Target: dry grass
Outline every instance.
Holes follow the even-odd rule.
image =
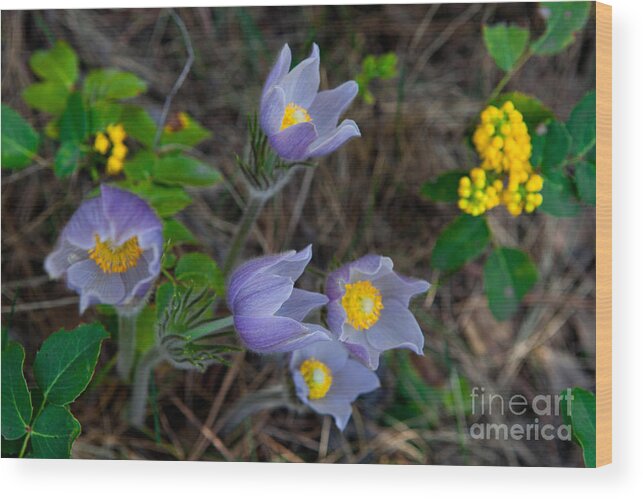
[[[481,23],[508,20],[542,30],[534,4],[492,5],[392,6],[223,9],[179,9],[197,53],[193,69],[174,101],[173,110],[186,110],[215,133],[200,149],[238,188],[232,153],[242,150],[245,139],[245,116],[255,108],[264,76],[282,43],[289,42],[298,60],[312,39],[322,48],[322,87],[328,88],[354,76],[364,54],[396,51],[404,68],[400,78],[374,85],[375,106],[356,101],[349,114],[360,126],[363,137],[322,161],[319,168],[302,174],[267,205],[247,249],[246,257],[314,243],[314,265],[321,269],[368,252],[390,255],[400,271],[441,283],[415,310],[427,338],[426,356],[390,355],[380,373],[384,388],[359,400],[351,423],[343,435],[325,418],[284,409],[265,410],[245,419],[235,431],[223,432],[239,397],[274,385],[286,375],[280,358],[238,354],[231,368],[215,365],[202,374],[158,368],[155,377],[155,402],[147,433],[132,430],[121,420],[129,389],[109,373],[73,406],[84,430],[73,450],[78,458],[246,460],[302,462],[397,463],[570,466],[582,463],[574,445],[558,442],[471,441],[465,431],[472,421],[457,388],[460,377],[491,392],[554,393],[574,384],[593,389],[595,334],[595,222],[593,209],[574,219],[556,219],[542,214],[514,219],[499,210],[490,218],[499,242],[526,249],[537,263],[542,277],[518,314],[507,323],[497,323],[488,311],[482,291],[480,259],[444,281],[428,264],[438,231],[456,215],[455,207],[426,202],[419,194],[420,183],[448,169],[470,167],[475,158],[465,144],[466,129],[500,76],[481,43]],[[6,12],[2,14],[2,99],[41,126],[42,118],[28,111],[19,93],[34,78],[27,65],[29,55],[53,37],[66,39],[79,53],[83,69],[109,65],[135,72],[149,82],[150,93],[139,102],[157,114],[185,59],[183,43],[165,10],[149,10]],[[60,282],[49,282],[41,265],[61,228],[91,184],[84,175],[60,183],[48,167],[36,166],[2,178],[2,286],[3,326],[10,320],[10,334],[25,344],[29,365],[39,344],[54,330],[78,324],[77,300]],[[594,83],[594,31],[590,23],[576,42],[559,57],[533,59],[508,86],[536,95],[564,119],[573,105]],[[202,241],[202,248],[220,260],[240,212],[238,202],[221,186],[195,193],[198,201],[180,216]],[[98,369],[107,365],[115,350],[111,343],[104,348]],[[410,367],[420,380],[402,390]],[[392,415],[399,409],[416,411],[404,422]],[[308,286],[322,286],[317,278],[306,275]],[[89,311],[81,320],[90,321],[96,313]]]

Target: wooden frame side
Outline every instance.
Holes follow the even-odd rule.
[[[601,466],[612,462],[612,457],[612,10],[611,6],[596,2],[596,62],[597,118],[596,153],[597,165],[596,248],[596,401],[596,465]]]

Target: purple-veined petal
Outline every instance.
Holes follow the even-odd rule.
[[[349,282],[353,283],[359,281],[367,280],[373,282],[386,275],[392,272],[393,266],[393,262],[390,258],[377,255],[366,255],[350,264],[350,278]]]
[[[95,246],[95,236],[98,235],[101,240],[109,238],[110,234],[110,224],[104,213],[102,201],[99,197],[83,201],[72,217],[63,231],[61,237],[64,237],[73,245],[83,249],[88,250]]]
[[[328,303],[328,298],[323,294],[295,288],[290,296],[276,313],[275,315],[289,317],[299,321],[302,321],[314,310],[322,307]]]
[[[294,284],[291,278],[274,275],[261,274],[248,281],[244,287],[238,292],[234,301],[232,311],[234,315],[249,316],[271,316],[282,306],[292,293]]]
[[[305,248],[298,252],[289,253],[273,265],[269,270],[272,273],[286,277],[290,277],[294,282],[301,276],[312,257],[312,245],[308,244]]]
[[[88,250],[79,248],[71,244],[63,234],[56,248],[46,257],[44,265],[46,271],[51,279],[56,279],[62,276],[72,264],[88,258]]]
[[[279,132],[284,116],[286,104],[285,94],[282,88],[278,86],[274,86],[271,90],[269,90],[261,102],[260,119],[260,123],[263,130],[267,136],[271,136]]]
[[[100,303],[111,304],[117,304],[125,297],[125,287],[119,273],[105,273],[97,266],[93,260],[84,260],[69,267],[67,274],[67,281],[69,286],[80,294],[80,308],[81,314],[91,303],[92,296]]]
[[[314,343],[293,352],[291,359],[290,366],[291,370],[297,371],[303,362],[308,359],[313,358],[318,360],[325,364],[330,370],[333,375],[343,369],[348,359],[349,353],[343,345],[336,341],[323,341]]]
[[[388,299],[383,302],[384,307],[377,323],[364,332],[369,344],[377,350],[383,351],[395,348],[406,348],[411,350],[420,355],[423,355],[424,340],[424,336],[415,318],[411,312],[397,300],[393,299]]]
[[[342,431],[344,430],[352,414],[352,408],[351,403],[343,399],[335,399],[327,396],[321,399],[309,400],[306,403],[318,413],[324,415],[331,415],[333,418],[337,427]]]
[[[312,103],[318,91],[320,80],[319,65],[320,61],[319,56],[319,50],[316,44],[313,45],[311,56],[301,62],[279,81],[279,85],[284,91],[286,99],[286,104],[292,102],[307,109]]]
[[[320,137],[311,144],[307,152],[307,157],[320,157],[331,153],[340,147],[351,138],[361,136],[360,131],[356,123],[352,120],[344,120],[340,125],[340,126],[325,135]]]
[[[296,251],[292,250],[285,253],[274,255],[270,255],[253,259],[246,262],[238,266],[232,274],[228,282],[227,289],[227,302],[231,309],[234,307],[234,303],[239,292],[255,275],[263,272],[273,266],[278,262],[290,255],[294,255]]]
[[[303,122],[289,127],[269,137],[270,144],[281,158],[290,161],[303,161],[309,158],[308,150],[309,146],[314,142],[317,137],[314,125],[310,122]]]
[[[105,215],[111,226],[111,240],[116,245],[120,245],[135,236],[139,236],[147,231],[162,230],[161,221],[146,201],[128,191],[101,184],[101,199]]]
[[[358,86],[356,82],[352,81],[347,81],[334,89],[319,92],[315,98],[308,111],[317,129],[319,137],[322,137],[331,133],[335,130],[340,116],[346,109],[358,93]]]
[[[289,71],[291,63],[291,51],[287,43],[285,44],[282,49],[265,82],[262,93],[262,98],[266,95],[268,91],[282,79]]]
[[[390,272],[373,281],[373,285],[379,290],[383,298],[388,298],[395,299],[401,302],[404,306],[408,307],[411,297],[417,294],[425,292],[429,289],[430,285],[427,281],[405,277],[394,272]]]
[[[343,325],[345,324],[347,317],[346,313],[342,305],[340,300],[333,300],[328,303],[327,308],[327,321],[329,328],[335,337],[339,339],[342,332]]]
[[[261,353],[275,353],[292,351],[318,341],[330,340],[326,331],[320,326],[307,325],[286,317],[248,317],[235,315],[234,320],[235,327],[241,339],[248,349]]]

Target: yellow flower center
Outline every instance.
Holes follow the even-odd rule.
[[[311,118],[309,114],[306,109],[292,102],[286,106],[281,126],[280,131],[297,124],[305,122],[310,122]]]
[[[312,400],[325,397],[332,384],[332,380],[333,380],[331,371],[326,364],[312,357],[303,362],[300,366],[299,370],[309,389],[308,398]]]
[[[349,324],[358,330],[368,329],[378,322],[383,305],[381,294],[377,288],[373,286],[371,282],[367,280],[353,283],[349,283],[345,285],[345,293],[342,299],[342,305],[347,315],[347,319]]]
[[[94,235],[96,243],[94,247],[88,251],[90,257],[101,269],[105,273],[121,273],[126,271],[136,265],[143,252],[139,245],[137,235],[131,238],[121,245],[114,247],[110,241],[101,241],[98,235]]]

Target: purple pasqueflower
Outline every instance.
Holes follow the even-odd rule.
[[[339,118],[357,94],[359,85],[354,81],[347,81],[334,89],[318,92],[320,80],[319,67],[319,47],[314,44],[309,58],[305,59],[290,71],[291,53],[289,46],[285,44],[265,83],[262,93],[260,111],[260,124],[272,147],[281,158],[290,161],[300,161],[329,154],[338,148],[351,138],[361,135],[357,124],[351,120],[345,120],[337,127]]]
[[[361,394],[369,392],[380,387],[380,383],[376,374],[358,362],[349,358],[349,352],[339,341],[318,342],[293,352],[290,363],[290,369],[292,374],[297,395],[304,403],[320,414],[332,415],[339,429],[344,429],[352,413],[351,404]]]
[[[393,263],[390,258],[376,255],[367,255],[343,266],[329,275],[326,284],[326,293],[329,299],[327,320],[330,329],[335,338],[344,343],[353,355],[371,369],[376,369],[379,364],[379,356],[382,351],[398,348],[408,348],[421,355],[423,350],[424,336],[415,318],[408,308],[411,297],[428,290],[430,285],[427,281],[404,277],[393,271]]]
[[[294,288],[294,283],[303,273],[312,256],[311,245],[299,252],[292,250],[284,253],[257,258],[241,265],[231,275],[227,290],[227,300],[234,317],[234,325],[242,341],[248,349],[261,353],[288,352],[305,346],[311,343],[330,339],[329,332],[321,326],[303,321],[312,311],[325,305],[329,301],[325,295],[300,289]]]
[[[55,248],[45,259],[45,268],[51,278],[58,278],[65,275],[68,287],[80,294],[80,313],[84,312],[88,306],[99,303],[120,306],[134,305],[141,300],[159,274],[163,245],[162,224],[157,215],[144,200],[129,192],[103,184],[100,188],[101,196],[84,201],[73,215],[60,235]]]

